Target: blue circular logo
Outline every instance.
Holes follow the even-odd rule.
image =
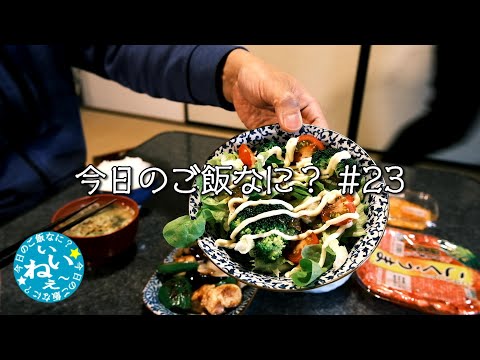
[[[83,278],[84,270],[84,262],[83,257],[78,247],[70,238],[62,234],[54,232],[43,232],[34,235],[23,242],[16,254],[13,266],[13,271],[17,284],[24,293],[31,298],[39,302],[50,303],[61,301],[72,295],[78,288]]]

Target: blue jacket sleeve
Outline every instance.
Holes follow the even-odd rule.
[[[224,99],[221,80],[221,71],[228,53],[240,46],[205,45],[90,45],[71,48],[69,52],[72,65],[91,72],[108,79],[113,80],[135,91],[149,94],[154,97],[165,98],[176,101],[198,104],[219,106],[232,111],[234,106]]]

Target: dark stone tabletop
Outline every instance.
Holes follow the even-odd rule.
[[[162,227],[169,221],[188,212],[188,195],[177,193],[172,186],[178,181],[181,188],[189,189],[190,185],[184,182],[185,174],[173,174],[172,168],[185,169],[195,163],[201,166],[205,159],[226,139],[176,132],[159,134],[130,152],[129,156],[138,156],[164,170],[168,177],[168,182],[165,188],[150,198],[142,207],[138,231],[136,248],[118,259],[112,264],[101,269],[86,269],[84,278],[78,290],[66,300],[52,304],[39,303],[27,297],[18,287],[13,276],[12,264],[0,270],[0,314],[152,314],[143,304],[142,291],[157,266],[172,249],[162,238]],[[403,177],[407,188],[430,193],[439,203],[440,215],[436,228],[428,229],[429,233],[466,247],[480,255],[480,227],[476,226],[480,219],[480,187],[477,181],[456,173],[420,168],[404,167],[405,173]],[[283,293],[260,290],[245,314],[293,314],[297,315],[316,314],[420,314],[415,311],[375,298],[359,285],[356,276],[352,276],[344,285],[330,292],[321,294],[303,293]],[[32,210],[0,227],[0,249],[14,243],[32,231],[48,223],[56,209],[73,199],[87,195],[87,188],[75,181],[70,187],[50,198]]]

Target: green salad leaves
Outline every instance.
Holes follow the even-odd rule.
[[[218,224],[222,223],[224,219],[228,217],[228,197],[220,201],[216,201],[214,198],[203,195],[201,197],[201,206],[197,214],[195,219],[191,219],[189,215],[185,215],[173,220],[165,225],[163,231],[163,235],[166,241],[172,246],[178,248],[185,247],[189,247],[193,245],[197,239],[201,237],[205,233],[206,225],[209,224],[212,229],[218,229]],[[202,189],[202,179],[199,175],[196,180],[199,191]]]
[[[246,143],[240,146],[237,153],[224,153],[211,158],[206,164],[213,166],[224,166],[219,171],[223,174],[242,176],[236,181],[229,181],[229,194],[209,194],[200,196],[200,205],[195,218],[185,215],[170,222],[163,228],[163,236],[170,245],[177,248],[191,246],[208,231],[217,239],[223,239],[219,243],[233,244],[233,250],[239,253],[231,256],[248,256],[243,264],[257,272],[276,275],[287,274],[298,287],[308,287],[324,273],[330,269],[339,269],[348,258],[348,251],[358,239],[366,234],[365,226],[368,220],[362,190],[366,177],[361,178],[354,194],[341,194],[339,184],[341,180],[340,174],[346,166],[358,166],[357,160],[345,154],[335,155],[343,150],[326,146],[311,135],[302,135],[297,139],[289,139],[286,145],[271,141],[255,145],[252,149]],[[308,164],[316,166],[322,175],[314,178],[315,173],[301,171]],[[200,193],[203,189],[203,177],[198,175],[195,184]],[[290,176],[275,169],[286,165],[291,172]],[[231,205],[238,210],[231,214],[227,203],[233,198]],[[335,171],[326,170],[330,165],[335,166]],[[286,184],[285,188],[279,188],[276,184]],[[282,191],[287,187],[292,191]],[[340,216],[344,217],[332,222]]]
[[[302,251],[302,258],[299,264],[301,269],[293,272],[292,279],[297,286],[302,287],[306,287],[332,266],[336,256],[335,252],[329,247],[327,247],[325,261],[322,267],[319,264],[322,251],[322,245],[307,245]]]

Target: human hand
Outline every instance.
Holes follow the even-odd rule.
[[[251,129],[270,124],[279,123],[282,129],[289,132],[294,132],[300,129],[303,123],[315,125],[326,129],[328,125],[319,104],[293,76],[277,70],[243,49],[233,50],[228,56],[223,71],[223,90],[225,98],[233,104],[240,118],[247,128]]]

